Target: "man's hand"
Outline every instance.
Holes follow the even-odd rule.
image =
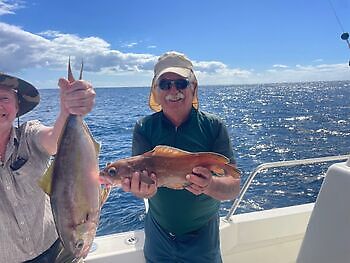
[[[186,189],[196,195],[202,194],[202,193],[206,194],[211,185],[213,180],[211,171],[206,168],[202,167],[196,167],[192,169],[192,174],[187,174],[186,178],[191,184],[184,189]]]
[[[155,174],[153,173],[149,176],[147,171],[144,171],[140,172],[134,172],[131,177],[132,178],[124,178],[122,181],[122,188],[125,192],[129,192],[133,193],[136,197],[143,198],[149,198],[156,194],[157,190],[157,179]],[[149,184],[142,182],[141,178],[143,177],[149,177],[156,183],[152,184]]]
[[[70,114],[81,115],[85,115],[91,111],[93,107],[95,102],[95,98],[96,94],[92,86],[89,82],[82,80],[77,80],[70,83],[67,79],[60,78],[58,84],[60,88],[61,108],[61,112],[67,115]]]

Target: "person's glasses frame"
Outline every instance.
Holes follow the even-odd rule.
[[[171,89],[172,86],[175,86],[177,90],[183,90],[189,87],[190,85],[190,81],[187,79],[178,79],[174,80],[164,79],[160,79],[158,82],[157,86],[162,90],[167,90]]]

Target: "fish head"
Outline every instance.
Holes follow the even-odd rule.
[[[131,166],[129,165],[127,161],[122,160],[118,160],[118,161],[112,163],[108,163],[104,169],[100,171],[100,183],[102,184],[113,185],[113,186],[117,185],[121,185],[121,183],[122,179],[127,178],[131,178],[133,170]]]
[[[85,222],[75,227],[74,231],[71,231],[72,235],[67,245],[68,245],[68,249],[77,259],[84,258],[88,255],[90,249],[94,239],[96,232],[96,230],[97,226],[95,222]]]

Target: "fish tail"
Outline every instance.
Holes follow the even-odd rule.
[[[225,170],[225,176],[231,176],[235,178],[239,178],[241,173],[239,169],[238,169],[232,164],[226,164],[223,167],[224,172]]]

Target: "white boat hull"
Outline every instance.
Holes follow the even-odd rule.
[[[220,225],[221,249],[224,262],[255,262],[268,263],[295,262],[313,206],[313,204],[301,205],[242,214],[232,216],[232,221],[226,222],[222,217]],[[144,262],[143,253],[144,234],[142,230],[134,231],[117,234],[103,236],[95,238],[96,251],[90,253],[84,262],[95,263],[124,262],[132,263],[139,263]]]
[[[315,204],[313,203],[235,215],[226,220],[221,218],[220,226],[221,252],[225,263],[235,263],[239,262],[246,263],[288,263],[292,262],[305,263],[341,263],[350,262],[350,229],[349,225],[350,211],[347,206],[350,199],[350,158],[347,163],[340,163],[332,165],[328,170]],[[96,250],[90,252],[85,261],[91,263],[108,263],[117,262],[140,263],[145,262],[143,255],[144,234],[142,230],[104,236],[95,238]]]

